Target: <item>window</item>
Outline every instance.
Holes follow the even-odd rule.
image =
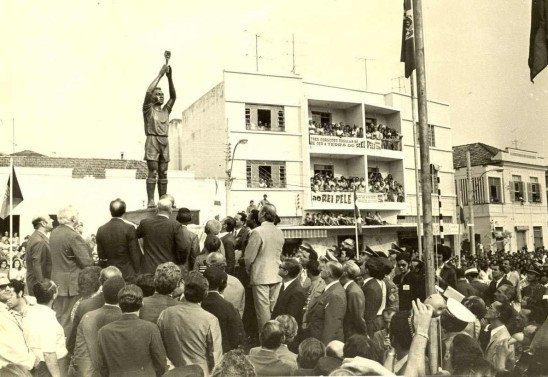
[[[502,203],[502,201],[501,178],[495,177],[488,177],[489,195],[489,202],[492,203]]]
[[[530,177],[530,183],[528,183],[528,198],[529,202],[537,203],[541,203],[542,202],[541,195],[541,187],[538,181],[538,177]]]
[[[321,165],[315,164],[314,167],[314,175],[318,174],[326,176],[330,176],[333,177],[334,169],[333,165]]]
[[[430,147],[436,147],[435,127],[435,126],[430,124],[428,125],[429,131],[429,135]]]
[[[316,125],[320,125],[331,124],[332,122],[332,114],[327,112],[318,112],[312,111],[312,118]]]
[[[543,240],[543,236],[542,227],[537,226],[533,226],[534,245],[535,249],[539,248],[544,246]]]
[[[247,187],[250,188],[285,188],[287,178],[285,162],[271,161],[247,161],[246,171]]]
[[[285,115],[283,106],[264,105],[254,104],[246,104],[245,111],[245,117],[246,129],[249,130],[268,131],[281,132],[285,130]]]
[[[511,200],[514,202],[519,201],[523,201],[524,199],[524,190],[523,183],[521,180],[521,176],[517,175],[513,175],[512,177],[512,181],[510,182]]]

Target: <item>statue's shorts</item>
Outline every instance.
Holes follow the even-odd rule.
[[[162,136],[150,135],[146,137],[145,148],[145,154],[144,159],[148,161],[168,162],[170,161],[169,152],[169,144],[167,136]]]

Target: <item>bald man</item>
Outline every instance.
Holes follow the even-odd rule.
[[[136,232],[138,238],[143,238],[143,255],[141,259],[140,273],[150,273],[154,274],[158,265],[167,262],[172,262],[180,266],[184,265],[187,262],[188,252],[185,246],[184,234],[180,224],[177,221],[170,219],[172,208],[172,201],[168,198],[163,198],[158,201],[157,210],[157,215],[141,220]]]

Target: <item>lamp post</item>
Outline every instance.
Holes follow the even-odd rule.
[[[227,177],[225,185],[226,189],[226,215],[228,216],[231,209],[231,188],[233,180],[232,173],[236,149],[237,149],[238,145],[242,144],[246,144],[248,141],[248,139],[240,139],[235,145],[230,158],[230,167],[227,171]]]
[[[467,189],[468,203],[470,218],[469,230],[470,246],[471,255],[475,256],[476,254],[475,234],[474,213],[475,191],[472,184],[472,177],[470,157],[470,152],[468,151],[466,152],[467,162],[467,174],[468,182]],[[482,173],[477,179],[481,179],[486,173],[495,171],[497,172],[501,172],[503,171],[502,168],[488,170]]]

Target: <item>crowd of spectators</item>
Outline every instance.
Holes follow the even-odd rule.
[[[313,177],[310,178],[311,184],[311,190],[314,192],[351,192],[355,190],[359,192],[366,192],[366,185],[365,178],[361,177],[334,177],[332,173],[326,172],[328,173],[315,173]]]
[[[207,221],[203,245],[188,227],[191,212],[181,207],[176,221],[169,218],[174,201],[163,197],[158,203],[158,215],[142,220],[137,229],[121,219],[126,205],[119,198],[111,203],[111,219],[96,232],[100,267],[95,265],[91,248],[77,232],[78,214],[71,206],[59,211],[60,226],[54,229],[49,218],[38,217],[32,220],[36,230],[30,238],[51,232],[46,253],[38,255],[51,258],[53,269],[31,284],[28,273],[22,281],[0,275],[0,375],[73,376],[255,376],[400,375],[415,377],[431,375],[426,347],[431,336],[431,318],[439,317],[439,375],[477,376],[533,376],[548,375],[548,340],[547,251],[541,248],[532,252],[488,252],[473,256],[464,251],[459,259],[448,246],[436,245],[436,283],[441,293],[426,297],[425,265],[415,250],[406,250],[394,244],[387,252],[358,247],[350,238],[320,254],[305,240],[290,250],[285,248],[283,233],[276,225],[276,209],[270,204],[220,220]],[[177,241],[156,250],[154,242],[164,242],[169,232]],[[122,231],[103,239],[106,225]],[[143,249],[131,249],[138,246],[137,239],[143,238]],[[108,244],[116,239],[125,241],[114,246]],[[33,245],[26,253],[36,252]]]
[[[307,212],[303,220],[303,225],[308,226],[347,226],[356,224],[356,220],[353,213],[344,214],[340,212],[336,214],[330,211],[322,211],[314,213]],[[363,225],[387,225],[387,222],[381,217],[379,212],[377,210],[374,215],[372,212],[367,212],[366,216],[358,218],[362,226]]]
[[[403,202],[405,199],[404,190],[403,186],[399,183],[393,178],[392,174],[388,173],[384,179],[380,172],[371,171],[368,177],[369,191],[372,193],[380,193],[385,194],[387,201],[392,202]]]
[[[348,124],[345,125],[343,122],[338,123],[318,123],[312,120],[309,120],[309,135],[322,135],[327,136],[346,137],[350,137],[363,138],[363,127],[355,125],[352,126]]]

